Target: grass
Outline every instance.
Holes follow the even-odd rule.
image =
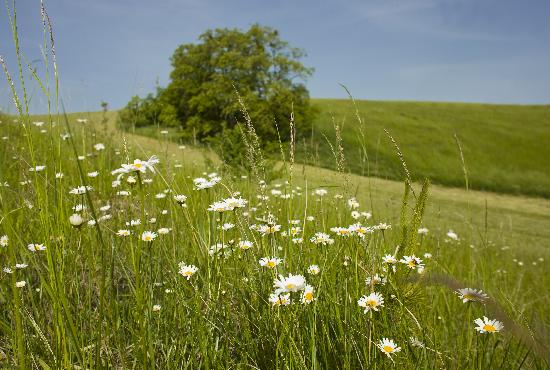
[[[499,105],[459,103],[356,101],[356,108],[350,100],[326,99],[312,99],[312,103],[320,112],[310,132],[300,132],[305,138],[301,141],[296,153],[298,161],[314,166],[335,169],[334,150],[336,146],[335,124],[338,124],[346,161],[345,168],[356,174],[373,176],[397,181],[403,177],[402,165],[384,130],[388,130],[401,148],[415,180],[420,180],[426,177],[436,184],[454,187],[464,187],[464,178],[457,138],[461,146],[467,168],[470,188],[501,193],[550,198],[550,173],[545,159],[550,155],[550,147],[544,144],[550,140],[550,105]],[[153,126],[137,128],[134,133],[150,137],[161,138],[160,129]],[[175,129],[169,129],[171,139],[177,140]],[[359,124],[355,108],[364,124]]]
[[[11,186],[0,188],[2,215],[0,235],[9,235],[9,245],[0,251],[15,273],[1,275],[0,288],[7,308],[0,317],[5,366],[18,366],[17,349],[34,367],[45,367],[204,368],[254,367],[265,368],[458,367],[541,368],[545,366],[544,333],[548,327],[548,297],[539,293],[549,283],[545,260],[550,257],[534,240],[544,243],[549,237],[541,225],[548,223],[547,201],[438,187],[431,187],[424,219],[414,218],[412,194],[405,208],[406,221],[402,222],[403,183],[365,178],[307,166],[296,166],[292,185],[280,186],[284,178],[269,185],[266,190],[297,191],[302,194],[286,201],[271,194],[269,201],[260,203],[255,196],[264,192],[253,179],[220,172],[223,181],[208,191],[193,190],[192,178],[217,167],[194,148],[180,149],[176,144],[112,130],[113,114],[105,125],[99,123],[99,114],[69,115],[74,142],[59,138],[67,129],[61,125],[48,125],[44,133],[31,125],[3,124],[0,128],[9,139],[1,149],[2,158],[15,158],[0,164],[1,181]],[[268,301],[275,273],[258,265],[258,258],[277,255],[285,261],[277,268],[279,273],[303,274],[315,290],[316,301],[308,305],[299,304],[300,294],[292,293],[295,304],[275,309]],[[147,186],[125,184],[113,189],[111,170],[136,157],[147,158],[153,153],[161,157],[157,173],[144,175],[154,181]],[[354,222],[345,200],[356,195],[363,211],[371,211],[374,217],[366,224],[391,223],[393,229],[371,233],[366,239],[337,237],[329,229],[334,226],[346,226]],[[384,272],[380,258],[405,240],[403,254],[432,253],[423,276],[400,265],[396,273]],[[285,231],[291,227],[287,220],[299,219],[305,244],[294,244],[280,233],[264,236],[248,228],[270,211]],[[206,211],[210,203],[227,197],[236,190],[250,202],[250,217],[241,211],[216,214]],[[477,303],[463,304],[452,291],[465,285],[483,289],[494,299],[485,305]],[[250,239],[255,246],[245,252],[234,247],[231,257],[209,257],[208,250],[211,244]],[[492,335],[475,333],[472,319],[485,315],[505,322],[505,331]],[[386,303],[378,312],[364,314],[356,301],[372,289],[383,294]],[[72,227],[68,221],[73,205],[86,204],[88,210],[78,212],[87,220],[107,214],[112,216],[93,226]],[[374,345],[383,337],[393,338],[403,349],[389,359]],[[307,240],[317,231],[329,232],[336,243],[318,247]],[[170,232],[149,243],[139,240],[143,231],[168,227]],[[189,281],[177,274],[180,260],[200,268]],[[367,287],[363,280],[376,273],[385,274],[391,282],[383,286]],[[88,196],[69,195],[70,189],[86,182],[95,188]],[[187,208],[181,208],[170,196],[179,193],[187,194]],[[412,239],[418,224],[430,228],[428,236]],[[47,251],[30,253],[28,243],[45,243]],[[407,344],[410,336],[418,337],[428,348],[421,349]],[[310,264],[320,265],[321,275],[313,276],[305,272]],[[462,240],[451,241],[444,234],[452,227]],[[322,186],[330,192],[321,199],[311,193]],[[119,229],[130,229],[133,234],[125,239],[114,234]],[[227,232],[217,227],[227,221],[237,225]],[[93,144],[102,142],[108,147],[105,151],[94,151]],[[89,124],[75,124],[75,117],[89,117]],[[43,172],[28,172],[34,165],[47,165]],[[124,223],[139,218],[143,224],[131,227]],[[484,198],[488,201],[487,228],[484,219]],[[129,197],[116,195],[122,188],[132,191]],[[82,160],[70,155],[73,143]],[[14,269],[16,262],[30,265],[25,269]],[[15,281],[26,281],[25,288],[15,288]],[[54,178],[57,171],[65,173],[62,179]],[[107,203],[112,207],[106,211],[98,210]],[[98,169],[98,177],[85,176]],[[21,321],[19,335],[13,325]],[[306,215],[314,215],[315,221],[306,221]]]
[[[464,187],[464,179],[459,152],[454,135],[459,138],[464,154],[471,188],[496,192],[550,197],[550,176],[546,159],[550,154],[550,149],[546,144],[550,139],[550,105],[501,105],[450,103],[361,101],[356,102],[359,114],[364,122],[364,141],[360,132],[360,126],[355,115],[355,109],[351,101],[330,99],[314,99],[313,104],[320,112],[310,136],[305,142],[307,150],[298,153],[299,159],[313,165],[334,169],[335,165],[331,149],[326,137],[334,144],[334,121],[343,127],[341,135],[349,169],[356,174],[367,174],[390,179],[402,179],[401,165],[383,130],[387,129],[399,144],[415,179],[430,178],[434,183],[456,187]],[[364,147],[371,166],[366,166]]]
[[[338,368],[546,368],[549,364],[549,296],[543,293],[550,282],[547,265],[550,254],[544,246],[550,240],[548,200],[434,186],[354,175],[345,170],[351,158],[336,145],[338,171],[300,164],[279,163],[280,170],[263,172],[257,146],[249,152],[254,173],[240,173],[225,166],[206,150],[179,146],[158,131],[160,140],[115,130],[116,113],[28,116],[26,97],[13,96],[21,108],[17,123],[9,116],[0,125],[0,238],[0,305],[0,366],[8,368],[287,368],[297,369]],[[300,281],[286,288],[293,304],[280,305],[286,294],[273,292],[278,275],[304,274],[315,299],[306,297]],[[505,323],[502,331],[492,334],[476,333],[473,320],[484,315]],[[462,303],[455,290],[469,286],[486,291],[490,297],[481,302]],[[244,207],[220,212],[209,211],[211,204],[234,195],[248,201]],[[367,311],[357,303],[374,291],[385,299],[376,311]],[[216,178],[208,172],[218,171],[219,182],[207,190],[197,190],[193,178]],[[419,256],[424,264],[384,263],[382,257],[393,253],[397,259]],[[46,62],[54,40],[44,8],[45,37],[44,54]],[[383,337],[394,340],[402,350],[386,357],[380,344]],[[46,82],[35,76],[52,110],[58,108]],[[271,270],[257,262],[264,257],[281,257],[280,263]],[[326,232],[333,242],[322,246],[311,240],[320,232]],[[370,212],[356,219],[348,204],[354,196],[358,201],[357,211]],[[118,178],[111,172],[123,164],[134,163],[134,167]],[[145,167],[133,160],[158,155],[159,161]],[[385,276],[385,284],[365,283],[376,274]],[[409,151],[392,128],[408,162]],[[173,198],[178,194],[187,195],[184,206]],[[319,265],[320,274],[308,273],[311,264]],[[244,239],[253,243],[247,250],[238,246]],[[13,10],[14,43],[19,39]],[[419,178],[414,165],[409,162],[413,180]],[[429,228],[427,235],[417,233],[421,226]],[[80,186],[90,186],[89,190],[78,195]],[[458,238],[449,238],[451,228],[457,232]],[[351,227],[359,221],[366,229]]]

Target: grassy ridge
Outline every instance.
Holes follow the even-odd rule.
[[[335,168],[334,156],[325,137],[334,142],[335,133],[334,122],[342,126],[342,140],[347,163],[352,172],[359,174],[368,174],[391,179],[401,179],[403,175],[401,165],[390,142],[383,129],[387,129],[399,144],[413,177],[417,179],[428,177],[435,183],[452,186],[464,186],[464,177],[458,148],[454,137],[456,133],[462,145],[471,188],[505,193],[524,194],[546,197],[550,197],[550,175],[547,160],[550,155],[550,106],[487,105],[483,104],[357,101],[357,108],[364,123],[365,141],[370,167],[361,158],[361,138],[353,104],[348,100],[314,99],[313,104],[319,109],[320,113],[310,138],[306,140],[307,148],[303,148],[298,159],[314,165],[330,168]]]

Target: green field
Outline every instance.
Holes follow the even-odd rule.
[[[362,176],[299,164],[279,179],[271,179],[264,190],[250,173],[244,180],[227,169],[207,149],[180,146],[166,138],[162,140],[115,130],[116,113],[108,113],[104,122],[98,113],[69,114],[73,142],[62,139],[68,130],[60,116],[53,119],[61,124],[23,127],[8,120],[0,128],[5,144],[0,149],[0,156],[13,160],[0,163],[0,201],[1,209],[0,236],[7,235],[10,241],[0,250],[6,269],[0,277],[0,299],[5,308],[0,315],[0,365],[10,367],[231,368],[437,368],[543,368],[548,365],[548,296],[540,293],[550,284],[547,265],[550,255],[550,200],[506,195],[432,185],[429,190],[424,219],[416,224],[413,209],[421,192],[418,183],[404,207],[402,182]],[[276,274],[303,274],[314,289],[314,302],[300,303],[300,293],[292,293],[292,305],[277,307],[268,301]],[[360,220],[364,225],[391,224],[391,229],[374,232],[363,239],[338,237],[330,228],[355,224],[345,200],[356,196],[360,211],[370,211],[373,218]],[[111,171],[136,158],[146,159],[153,155],[160,157],[155,173],[148,171],[142,175],[153,182],[136,186],[125,179],[114,189]],[[274,214],[283,231],[292,228],[290,220],[299,220],[304,244],[295,244],[281,232],[263,236],[249,226],[262,223],[267,214]],[[381,262],[384,254],[395,253],[397,244],[404,245],[398,256],[414,254],[423,258],[427,269],[422,275],[399,264],[394,274]],[[206,210],[213,203],[237,191],[250,202],[246,209],[216,214]],[[462,303],[453,290],[467,286],[485,290],[491,298],[485,303]],[[493,334],[477,334],[473,320],[484,315],[505,323],[503,331]],[[357,300],[373,291],[383,294],[386,304],[377,312],[364,313]],[[218,171],[222,181],[210,190],[195,191],[192,178],[208,176],[202,172]],[[384,337],[393,339],[403,349],[388,358],[377,346]],[[271,255],[284,259],[274,272],[260,266],[257,260]],[[309,240],[317,232],[327,232],[335,241],[333,245],[317,246]],[[189,281],[177,273],[179,261],[199,267]],[[366,286],[364,279],[376,273],[388,276],[387,285]],[[232,255],[209,255],[208,250],[217,243],[229,244]],[[99,222],[72,227],[68,219],[74,213]],[[94,186],[86,195],[70,195],[70,190],[82,184]],[[173,199],[174,193],[187,195],[187,208],[181,208]],[[158,239],[151,243],[141,240],[144,232],[159,231]],[[235,243],[245,239],[253,242],[253,248],[239,251]],[[45,243],[45,251],[29,251],[28,243]],[[317,276],[306,273],[310,264],[320,265],[321,273]],[[415,237],[419,225],[429,229],[428,235]],[[426,347],[413,347],[409,337],[417,337]],[[452,228],[460,238],[454,242],[445,235]],[[130,229],[131,235],[124,238],[116,234],[118,229]],[[287,200],[272,191],[297,193]],[[329,192],[322,199],[313,192],[321,187]],[[219,228],[226,221],[235,225],[226,232]],[[128,226],[129,220],[142,219],[141,225]],[[270,198],[264,201],[257,197],[266,191]],[[88,207],[83,210],[73,210],[80,202]],[[86,124],[76,123],[77,118],[89,118]],[[94,149],[97,143],[104,143],[105,150]],[[50,121],[47,117],[32,117],[36,120]],[[40,171],[28,170],[43,165]]]
[[[364,143],[368,157],[368,165],[362,160],[360,126],[356,117],[353,104],[350,100],[314,99],[313,103],[320,111],[310,138],[306,140],[307,152],[303,151],[300,158],[308,163],[328,168],[335,168],[335,160],[326,138],[335,143],[334,121],[343,127],[342,137],[347,166],[355,173],[368,174],[391,179],[403,178],[403,170],[394,148],[383,130],[387,129],[397,142],[409,167],[412,177],[418,179],[428,177],[435,183],[462,188],[465,184],[459,152],[454,136],[458,137],[462,147],[471,188],[489,191],[550,197],[550,172],[547,160],[550,156],[550,106],[493,105],[479,104],[445,103],[356,101],[357,108],[364,125]]]
[[[465,179],[455,133],[462,147],[470,188],[497,192],[550,198],[550,172],[547,160],[550,155],[550,105],[498,105],[453,103],[356,101],[356,107],[363,124],[363,136],[352,100],[313,99],[313,104],[319,111],[311,132],[301,132],[303,137],[297,145],[297,160],[310,165],[333,169],[337,166],[333,151],[336,147],[335,123],[340,126],[346,169],[356,174],[373,176],[394,180],[403,178],[403,169],[393,145],[384,130],[388,130],[399,146],[413,178],[417,181],[427,177],[434,183],[455,187],[465,187]],[[139,128],[134,132],[147,136],[162,138],[159,132],[162,128],[151,126]],[[177,131],[171,129],[172,138],[177,138]]]
[[[262,142],[256,135],[272,121],[268,115],[257,116],[255,129],[245,111],[242,132],[217,130],[224,140],[181,142],[189,133],[176,128],[181,111],[171,104],[143,109],[140,102],[130,103],[128,110],[93,112],[54,114],[63,110],[52,28],[46,10],[42,8],[44,36],[43,54],[47,75],[42,80],[39,68],[30,71],[43,96],[37,98],[50,115],[29,115],[29,99],[37,100],[23,69],[14,1],[10,19],[19,70],[13,73],[0,58],[19,115],[0,115],[0,369],[450,369],[549,369],[550,363],[550,172],[546,162],[550,155],[550,105],[533,106],[412,102],[390,102],[312,99],[318,114],[311,129],[299,131],[296,142]],[[208,85],[206,102],[218,109],[217,90]],[[194,115],[188,122],[209,125],[208,116]],[[269,108],[270,112],[296,99],[289,97]],[[149,125],[149,120],[164,122],[172,128]],[[175,90],[174,100],[182,100],[181,90]],[[209,126],[222,128],[222,118]],[[191,99],[200,98],[184,86]]]

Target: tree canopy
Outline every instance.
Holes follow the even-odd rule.
[[[280,38],[278,31],[255,24],[246,32],[236,29],[221,29],[209,30],[200,35],[198,43],[180,45],[171,57],[172,70],[168,87],[158,90],[156,97],[150,95],[143,99],[133,98],[124,111],[127,120],[133,115],[141,115],[141,119],[134,119],[140,126],[147,122],[170,126],[179,125],[188,136],[194,135],[200,140],[209,138],[231,129],[244,120],[237,97],[237,92],[244,102],[258,135],[262,140],[275,141],[280,136],[284,142],[289,136],[289,118],[293,110],[298,131],[304,132],[310,127],[314,112],[309,102],[309,94],[304,82],[314,72],[299,61],[306,55],[303,50],[292,47]]]

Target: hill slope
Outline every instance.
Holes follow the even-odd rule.
[[[488,235],[493,241],[511,247],[512,253],[521,258],[532,258],[547,254],[550,243],[550,200],[477,191],[467,191],[463,189],[432,185],[424,224],[434,230],[445,231],[451,228],[460,234]],[[383,214],[391,221],[398,223],[398,219],[390,219],[394,215],[399,213],[403,190],[402,174],[397,181],[354,175],[344,176],[336,171],[307,165],[299,165],[295,167],[296,181],[311,188],[324,187],[341,191],[349,185],[353,185],[350,190],[362,204],[366,204],[374,213]],[[157,134],[158,139],[150,137],[153,133],[149,131],[147,136],[120,131],[115,128],[116,112],[110,112],[108,122],[104,128],[114,140],[126,143],[145,157],[155,154],[163,161],[174,161],[181,164],[186,168],[194,167],[212,171],[212,165],[216,166],[220,163],[215,154],[206,149],[186,146],[184,150],[164,135]],[[76,113],[69,115],[71,120],[81,117],[87,117],[100,128],[100,113]]]
[[[313,104],[321,111],[310,136],[301,147],[299,159],[313,165],[335,169],[335,161],[327,137],[334,147],[335,138],[334,121],[342,126],[343,147],[347,165],[355,174],[368,174],[391,179],[399,179],[403,177],[402,167],[394,148],[383,129],[387,129],[399,145],[413,178],[417,179],[428,177],[435,183],[452,186],[464,187],[464,177],[458,148],[454,137],[455,133],[461,142],[471,188],[490,191],[550,197],[550,173],[547,160],[550,156],[550,106],[528,106],[445,103],[356,101],[359,114],[364,122],[365,144],[368,157],[368,164],[361,159],[361,137],[358,122],[352,102],[348,100],[314,99]]]

